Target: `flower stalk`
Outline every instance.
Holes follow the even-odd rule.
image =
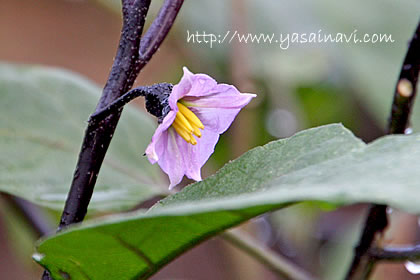
[[[98,124],[110,115],[119,111],[127,104],[134,99],[141,96],[145,97],[146,101],[146,110],[151,114],[158,118],[158,122],[161,123],[162,119],[166,116],[169,110],[168,98],[173,87],[170,83],[160,83],[150,86],[141,86],[133,89],[129,91],[101,110],[91,115],[89,122],[92,125]]]

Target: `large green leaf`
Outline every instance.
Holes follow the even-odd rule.
[[[386,203],[414,213],[420,213],[419,194],[420,170],[420,135],[402,136],[387,136],[369,145],[365,144],[340,125],[329,125],[304,131],[288,139],[275,141],[247,152],[238,159],[224,166],[219,172],[203,181],[190,185],[182,191],[165,199],[152,208],[149,212],[118,216],[76,227],[42,241],[38,244],[37,253],[34,258],[41,264],[51,271],[56,279],[69,279],[64,275],[69,274],[72,279],[142,279],[152,274],[181,253],[202,241],[224,230],[265,212],[274,210],[299,201],[314,200],[345,204],[360,202],[371,202]]]
[[[0,190],[12,194],[19,196],[41,205],[61,209],[70,185],[78,154],[89,115],[94,109],[100,94],[100,89],[86,80],[69,72],[52,68],[15,66],[0,63]],[[90,208],[100,210],[122,209],[130,207],[162,190],[162,186],[157,168],[149,164],[142,154],[156,126],[146,113],[128,107],[124,112],[101,171]]]

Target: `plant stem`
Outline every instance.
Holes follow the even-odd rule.
[[[419,73],[420,63],[420,21],[410,43],[405,59],[403,63],[398,81],[396,87],[394,96],[388,130],[388,134],[403,134],[408,126],[409,122],[409,118],[414,102]],[[347,280],[356,280],[368,278],[375,264],[375,259],[370,257],[368,253],[370,249],[376,242],[387,226],[388,222],[386,210],[387,205],[381,205],[373,204],[369,211],[359,243],[355,250],[355,255],[346,277]]]
[[[86,130],[85,135],[73,179],[63,212],[58,230],[60,230],[70,224],[79,222],[84,219],[93,191],[100,168],[122,112],[122,108],[115,113],[110,115],[97,126],[93,126],[91,121]],[[123,27],[118,49],[112,68],[96,110],[97,112],[130,89],[140,70],[138,56],[141,35],[150,3],[150,0],[123,0]]]
[[[141,68],[149,62],[153,55],[158,49],[169,32],[182,5],[185,0],[166,0],[160,10],[156,18],[152,23],[146,32],[141,41],[139,53],[140,66]]]
[[[275,273],[279,278],[289,280],[314,280],[315,278],[311,276],[305,271],[287,259],[280,255],[275,253],[264,245],[260,244],[255,240],[248,236],[244,234],[239,230],[233,230],[223,233],[221,236],[223,239],[246,253]]]
[[[150,0],[123,0],[123,29],[116,57],[106,84],[96,110],[97,113],[120,97],[131,88],[139,72],[147,63],[163,41],[170,29],[183,2],[179,0],[166,0],[152,24],[143,39],[140,41],[146,15],[150,4]],[[122,109],[120,107],[116,112],[112,113],[100,122],[98,126],[90,122],[86,131],[85,136],[74,175],[73,180],[60,223],[59,230],[68,225],[82,221],[86,213],[93,191],[99,171],[119,119]],[[142,50],[149,50],[141,57]]]
[[[409,118],[414,102],[419,74],[420,66],[420,20],[417,28],[411,40],[400,74],[395,90],[391,116],[389,123],[388,134],[403,134],[405,131],[409,124]]]
[[[420,261],[420,245],[416,245],[409,247],[397,247],[375,248],[370,248],[369,253],[370,257],[376,261],[390,261],[397,262],[410,260],[409,261]]]
[[[139,72],[147,63],[163,41],[174,22],[183,0],[165,0],[156,18],[145,35],[145,41],[140,39],[151,0],[122,0],[123,25],[118,50],[109,76],[95,112],[99,112],[121,96],[131,88]],[[85,216],[101,166],[122,112],[122,107],[116,112],[111,114],[97,124],[93,122],[89,122],[82,145],[72,182],[59,225],[58,231],[73,223],[81,222]],[[47,271],[43,276],[44,280],[51,279]],[[146,54],[140,58],[140,53]],[[150,50],[145,52],[141,50]]]
[[[355,249],[355,255],[349,271],[348,272],[346,279],[350,280],[366,279],[371,272],[373,268],[373,264],[368,254],[367,254],[369,250],[376,240],[385,229],[387,227],[388,223],[387,215],[386,211],[387,205],[379,205],[373,204],[370,208],[367,216],[362,234],[358,245]]]

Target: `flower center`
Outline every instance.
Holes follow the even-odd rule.
[[[200,129],[204,129],[204,126],[197,116],[193,112],[180,102],[177,102],[178,110],[177,114],[172,126],[175,130],[184,140],[193,145],[197,145],[197,141],[194,137],[195,134],[199,138],[201,137],[201,133]]]

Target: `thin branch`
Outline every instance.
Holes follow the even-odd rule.
[[[129,91],[101,110],[91,115],[89,122],[98,124],[108,116],[119,111],[127,104],[134,99],[138,97],[142,96],[146,98],[146,108],[148,112],[158,118],[162,118],[169,111],[168,98],[172,90],[173,85],[168,83],[161,83],[150,86],[141,86],[136,88]]]
[[[96,113],[102,110],[129,90],[132,86],[139,72],[147,63],[163,41],[174,22],[177,13],[183,2],[179,0],[166,0],[160,10],[159,14],[152,24],[145,37],[145,41],[140,41],[146,17],[151,0],[122,0],[123,25],[118,50],[111,71],[96,109]],[[73,223],[81,222],[85,216],[101,166],[122,112],[122,108],[103,119],[98,125],[94,122],[89,122],[84,138],[70,189],[59,225],[58,231]],[[146,59],[140,57],[140,50],[148,50]],[[44,280],[51,279],[46,271],[43,276]],[[158,38],[153,40],[146,38]]]
[[[378,261],[390,261],[394,262],[409,261],[414,261],[412,262],[420,261],[420,245],[414,245],[416,246],[398,247],[375,248],[371,248],[369,251],[369,255],[373,260]]]
[[[166,0],[159,12],[156,18],[153,22],[143,37],[141,41],[140,49],[139,54],[140,65],[145,65],[149,62],[153,55],[158,49],[161,44],[166,37],[174,22],[184,1],[185,0]]]
[[[292,280],[312,280],[316,279],[307,272],[279,254],[277,254],[265,246],[261,244],[237,230],[232,230],[222,234],[221,237],[225,240],[246,253],[265,266],[277,275],[279,279]]]
[[[145,88],[141,87],[129,91],[104,108],[103,108],[99,111],[96,112],[90,116],[89,123],[94,123],[92,122],[98,123],[102,121],[107,117],[113,113],[117,113],[119,111],[127,104],[134,99],[140,96],[145,96]]]
[[[420,63],[420,21],[412,38],[404,61],[401,70],[395,91],[388,131],[388,134],[400,134],[404,133],[409,123],[409,118],[414,102],[419,73]],[[355,255],[346,277],[347,280],[356,280],[368,278],[375,264],[375,260],[370,257],[368,253],[370,249],[380,237],[388,224],[386,209],[387,205],[378,205],[374,204],[371,207],[367,217],[361,238],[358,245],[355,249]]]

